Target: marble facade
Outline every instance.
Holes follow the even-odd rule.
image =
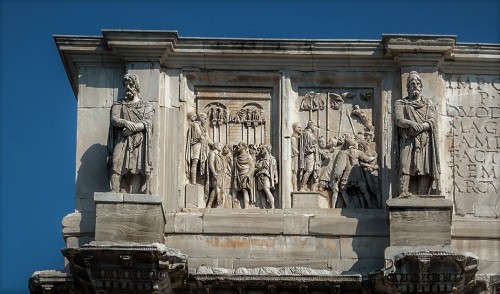
[[[129,293],[252,292],[406,293],[499,293],[500,277],[500,109],[500,44],[457,44],[455,36],[405,35],[383,35],[381,40],[254,40],[181,37],[174,31],[142,31],[102,30],[102,37],[54,36],[78,104],[78,118],[75,211],[63,219],[66,270],[36,272],[29,281],[32,293]],[[147,123],[149,151],[148,188],[131,195],[128,188],[111,193],[108,143],[111,107],[128,94],[122,78],[127,74],[139,77],[141,99],[154,110]],[[420,133],[431,128],[440,170],[435,187],[424,194],[416,192],[400,195],[401,124],[396,122],[396,105],[409,95],[407,85],[417,71],[423,99],[433,106],[432,126],[415,127]]]

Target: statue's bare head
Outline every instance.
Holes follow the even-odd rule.
[[[271,154],[272,147],[270,146],[272,145],[267,144],[261,147],[261,155]]]
[[[221,151],[221,144],[217,142],[214,142],[212,146],[213,150],[216,150]]]
[[[407,91],[409,96],[414,99],[418,99],[421,98],[422,90],[422,83],[421,79],[419,75],[416,71],[413,71],[409,73],[407,80]]]
[[[123,84],[125,88],[126,92],[125,95],[126,99],[132,99],[137,95],[139,95],[140,91],[139,80],[138,76],[134,74],[126,74],[123,78]]]
[[[191,112],[187,114],[187,117],[190,122],[193,122],[197,120],[197,116],[195,112]]]
[[[237,150],[240,152],[246,151],[247,149],[247,144],[241,141],[237,144]]]
[[[300,127],[299,123],[294,123],[292,126],[293,132],[297,134],[301,134],[302,130],[301,125]]]
[[[227,144],[225,145],[224,145],[222,150],[222,154],[225,155],[229,154],[231,151],[232,150],[231,145]]]
[[[307,124],[307,128],[314,130],[317,128],[316,123],[314,121],[310,120],[309,120]]]
[[[318,140],[318,144],[320,148],[325,149],[327,146],[327,141],[325,137],[324,136],[320,136]]]
[[[206,125],[206,124],[208,121],[208,115],[205,113],[200,113],[198,116],[199,121],[204,125]]]
[[[356,140],[354,136],[350,136],[349,138],[346,138],[345,145],[346,148],[349,149],[357,149],[358,145]]]
[[[330,148],[334,148],[338,146],[339,144],[339,140],[335,137],[328,139],[327,147]]]

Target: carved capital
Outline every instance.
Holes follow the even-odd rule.
[[[93,242],[80,248],[69,248],[63,249],[63,255],[69,260],[71,272],[77,281],[88,281],[95,292],[143,290],[152,293],[171,293],[171,289],[181,285],[187,275],[187,257],[178,251],[166,247],[162,244],[139,244],[135,243],[113,244],[105,244],[101,242]]]

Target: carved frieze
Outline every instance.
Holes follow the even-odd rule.
[[[357,275],[341,274],[335,271],[320,269],[314,269],[296,266],[297,267],[283,267],[279,268],[271,267],[227,269],[221,268],[200,267],[194,270],[191,276],[193,285],[206,290],[212,290],[215,288],[236,288],[241,293],[245,293],[247,288],[260,293],[276,293],[277,290],[294,290],[300,293],[313,293],[317,291],[327,290],[331,293],[341,293],[340,289],[353,287],[358,288],[362,287],[362,279],[361,275]],[[219,282],[224,280],[224,284]]]
[[[198,88],[196,102],[196,109],[188,115],[188,127],[186,147],[186,171],[191,184],[199,184],[204,186],[204,199],[207,207],[242,208],[275,208],[276,199],[274,194],[278,183],[278,165],[276,157],[272,155],[270,132],[271,106],[270,102],[271,94],[269,89],[222,88]]]
[[[375,129],[373,123],[373,89],[320,89],[310,90],[305,88],[299,90],[299,95],[303,93],[298,110],[299,119],[306,122],[303,126],[298,122],[294,123],[291,137],[292,177],[293,191],[307,191],[319,193],[326,197],[333,207],[356,208],[371,208],[382,207],[381,195],[378,174],[379,170],[377,148],[375,140]]]

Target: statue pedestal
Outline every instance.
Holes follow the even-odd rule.
[[[292,208],[329,208],[329,200],[325,196],[320,193],[316,192],[310,192],[308,191],[304,192],[298,191],[300,192],[292,192]]]
[[[204,208],[206,207],[204,195],[204,188],[202,185],[196,184],[186,184],[185,189],[186,208]]]
[[[409,246],[442,245],[451,245],[451,239],[452,202],[441,197],[425,197],[414,196],[416,197],[388,199],[387,203],[387,210],[390,228],[390,246]]]
[[[394,293],[467,293],[472,289],[467,286],[473,284],[478,263],[478,257],[466,252],[459,252],[450,247],[451,241],[452,203],[441,196],[430,195],[391,199],[387,201],[387,210],[390,232],[390,246],[385,251],[385,267],[382,271],[383,283]]]
[[[156,195],[112,193],[100,193],[98,192],[94,194],[94,199],[96,206],[96,217],[95,240],[100,241],[138,242],[145,243],[164,242],[164,237],[165,217],[160,197]]]

